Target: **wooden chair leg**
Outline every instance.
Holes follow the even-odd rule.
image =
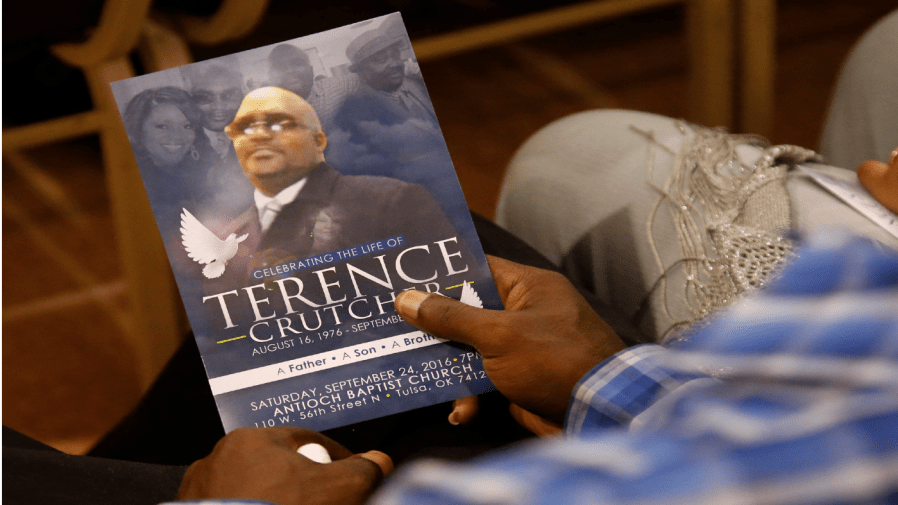
[[[164,23],[148,18],[144,28],[144,35],[137,47],[141,61],[148,72],[153,72],[173,68],[191,63],[192,59],[187,44],[181,36]]]
[[[177,20],[182,32],[187,39],[194,43],[211,46],[238,39],[250,33],[261,20],[268,6],[269,0],[224,0],[215,14],[206,18],[187,16],[179,16]]]
[[[733,120],[733,38],[732,26],[733,14],[732,0],[689,0],[687,4],[687,29],[689,42],[690,64],[690,102],[691,120],[710,127],[721,126],[731,128]]]
[[[741,86],[740,99],[739,131],[746,133],[757,133],[768,138],[773,134],[774,108],[774,89],[776,65],[776,5],[775,0],[751,0],[740,3],[739,30],[741,41],[741,63],[739,71]]]
[[[127,58],[120,58],[84,68],[99,119],[99,131],[108,189],[119,250],[120,261],[127,281],[127,293],[131,308],[132,331],[130,337],[139,365],[139,376],[144,386],[149,386],[181,343],[188,326],[164,247],[161,240],[126,133],[123,127],[109,83],[136,75]],[[138,45],[143,64],[149,72],[180,66],[191,62],[189,49],[180,36],[163,24],[147,19],[144,25],[143,35]]]

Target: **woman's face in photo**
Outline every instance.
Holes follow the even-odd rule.
[[[333,218],[331,214],[323,210],[317,215],[313,230],[313,236],[322,240],[333,240],[339,237],[341,227],[339,223]]]
[[[152,111],[143,124],[142,130],[143,138],[143,146],[157,165],[162,166],[170,166],[179,163],[184,157],[194,142],[196,133],[189,121],[176,105],[170,104],[161,104]]]

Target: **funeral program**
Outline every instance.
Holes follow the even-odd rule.
[[[308,36],[114,83],[112,87],[226,431],[241,427],[298,426],[320,431],[494,390],[483,369],[481,357],[472,349],[419,332],[397,315],[393,301],[402,290],[415,289],[455,298],[473,306],[496,310],[502,307],[475,231],[431,102],[399,13]]]

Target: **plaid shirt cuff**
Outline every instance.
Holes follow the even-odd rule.
[[[658,345],[647,344],[629,348],[612,356],[595,367],[580,380],[575,388],[569,405],[564,428],[565,435],[574,436],[609,427],[628,426],[633,419],[669,393],[695,376],[677,374],[661,368],[661,358],[669,351]]]

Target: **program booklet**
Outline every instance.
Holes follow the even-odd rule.
[[[478,307],[500,309],[501,304],[402,20],[397,13],[285,42],[113,83],[112,87],[198,346],[225,429],[293,425],[320,431],[494,390],[474,350],[421,333],[398,316],[394,306],[395,295],[408,288],[438,293]]]

